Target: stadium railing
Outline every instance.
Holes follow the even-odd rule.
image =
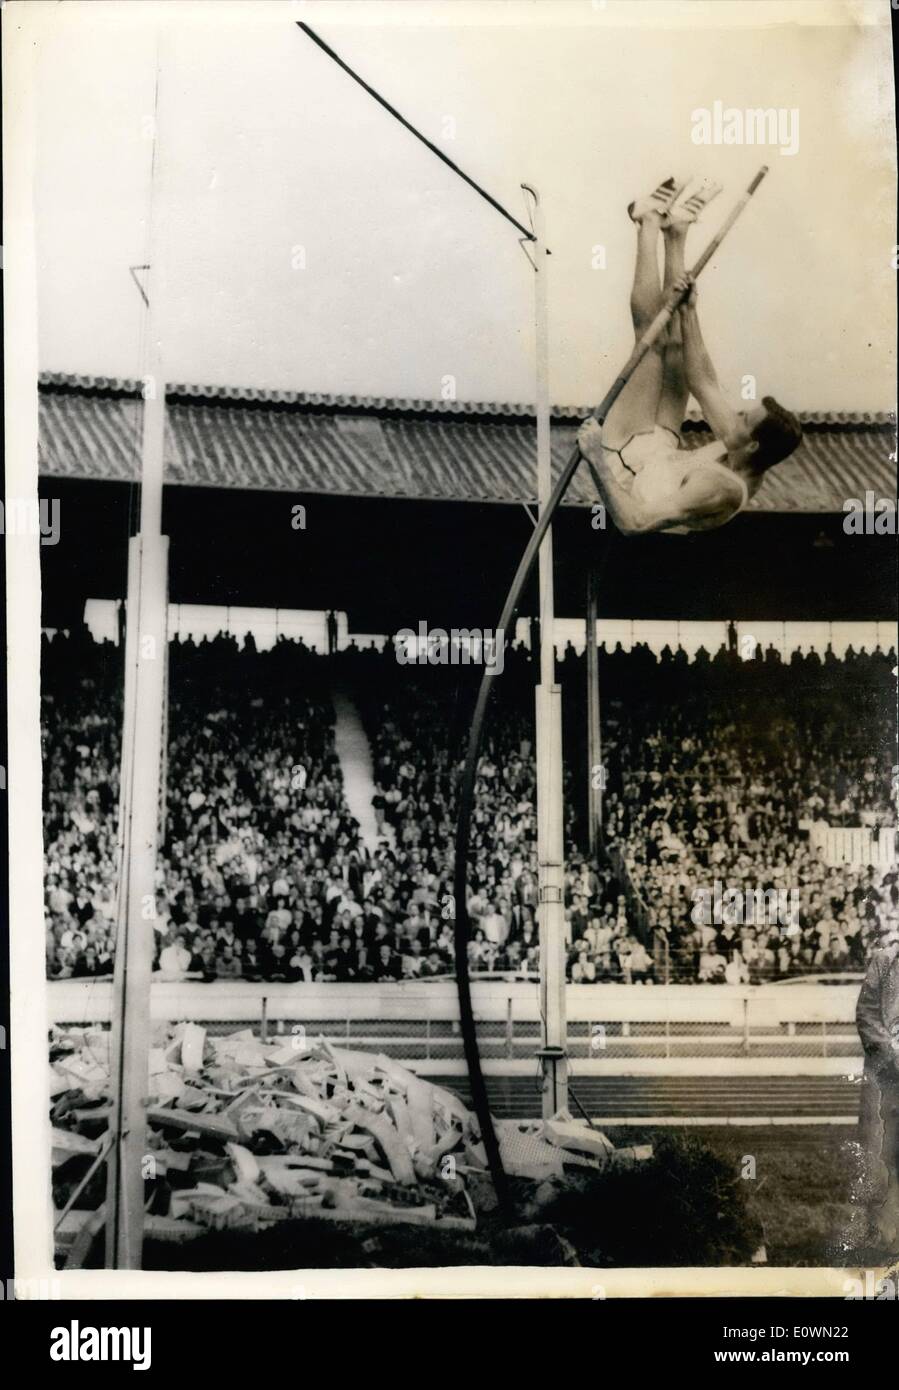
[[[734,1070],[795,1071],[804,1060],[828,1071],[862,1060],[854,1021],[858,980],[834,981],[829,988],[806,981],[784,986],[671,986],[574,985],[567,991],[568,1049],[580,1071],[700,1066],[702,1059],[728,1059]],[[377,1052],[437,1067],[462,1057],[455,984],[438,981],[383,985],[261,985],[238,982],[208,984],[159,982],[150,991],[153,1023],[198,1022],[218,1034],[248,1027],[270,1039],[298,1037],[298,1045],[322,1036],[336,1045]],[[476,1020],[482,1057],[493,1064],[532,1063],[542,1033],[538,985],[477,979],[475,989]],[[110,1022],[112,985],[68,980],[48,984],[50,1021],[62,1028],[106,1028]]]

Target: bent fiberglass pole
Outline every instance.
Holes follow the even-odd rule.
[[[473,1101],[500,1209],[509,1209],[508,1185],[490,1112],[475,1034],[467,954],[470,926],[467,908],[467,865],[475,780],[492,677],[491,669],[484,667],[471,726],[461,788],[456,836],[454,884],[455,900],[455,961],[461,1025]],[[527,543],[510,588],[496,629],[504,644],[524,588],[545,535],[577,469],[581,456],[577,443]],[[671,291],[593,415],[600,424],[689,291]],[[690,276],[698,277],[752,197],[768,170],[763,166],[694,265]]]
[[[470,926],[467,911],[467,859],[475,779],[491,678],[489,668],[484,668],[470,731],[457,826],[454,883],[456,905],[455,916],[454,949],[461,1032],[474,1107],[498,1203],[505,1215],[511,1210],[508,1185],[493,1124],[478,1048],[472,1007],[467,948]],[[310,26],[297,20],[297,27],[375,100],[381,106],[531,242],[536,236],[422,133],[341,58]],[[531,536],[514,577],[498,628],[503,641],[545,534],[581,460],[576,446]],[[600,423],[685,296],[685,292],[671,295],[636,347],[611,388],[593,414]],[[763,166],[693,267],[692,276],[699,275],[747,204],[768,170]]]

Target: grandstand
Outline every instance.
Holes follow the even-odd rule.
[[[871,946],[898,925],[890,773],[882,761],[883,729],[889,726],[894,652],[794,655],[790,664],[760,650],[750,662],[724,650],[692,661],[666,647],[659,657],[639,646],[629,653],[602,653],[607,755],[606,834],[612,857],[591,865],[583,841],[583,770],[572,764],[567,777],[567,973],[573,983],[765,983],[810,973],[859,972]],[[159,874],[156,967],[173,974],[319,983],[427,978],[452,972],[450,869],[464,681],[446,681],[443,667],[403,667],[388,648],[323,655],[281,637],[267,653],[222,637],[171,643],[165,835]],[[59,634],[44,644],[46,898],[50,978],[98,977],[111,971],[121,676],[115,645]],[[498,727],[481,770],[473,863],[471,970],[537,978],[534,768],[528,705],[534,679],[529,652],[509,652]],[[697,895],[717,882],[738,893],[792,894],[795,924],[762,907],[762,920],[699,919]],[[368,746],[337,757],[332,696],[338,689],[359,715]],[[821,825],[867,833],[863,848],[846,862],[829,862],[813,838]],[[360,783],[375,825],[366,844],[347,803],[346,779]],[[584,692],[583,662],[570,650],[558,665],[564,689]]]

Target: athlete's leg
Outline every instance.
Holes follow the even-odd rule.
[[[685,415],[689,393],[684,367],[680,315],[675,313],[668,328],[663,355],[663,375],[656,421],[658,425],[679,434]],[[667,294],[685,271],[685,247],[688,223],[670,223],[664,230],[665,260],[663,289]]]
[[[662,360],[663,344],[646,355],[612,407],[603,425],[603,440],[607,447],[614,449],[621,448],[633,435],[654,429],[662,385]],[[661,226],[661,215],[649,211],[637,224],[637,255],[630,303],[635,334],[638,339],[660,309],[662,299],[658,262],[658,242]]]
[[[687,231],[709,204],[721,191],[721,185],[713,180],[705,179],[685,188],[673,202],[664,219],[665,247],[664,291],[669,292],[685,272],[685,245]],[[663,378],[656,424],[679,434],[684,418],[689,392],[684,365],[680,316],[675,313],[668,328],[663,360]]]
[[[663,223],[662,215],[655,212],[647,212],[637,224],[637,244],[634,276],[630,299],[630,306],[635,335],[638,339],[658,312],[662,301],[662,292],[659,275],[658,242]]]

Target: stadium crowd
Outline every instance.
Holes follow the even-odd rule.
[[[346,650],[330,661],[283,637],[268,652],[221,634],[211,641],[171,643],[163,842],[153,906],[157,970],[163,977],[311,982],[435,978],[452,972],[454,813],[473,673],[465,668],[399,666],[392,652]],[[760,653],[749,662],[724,649],[713,658],[640,648],[601,653],[606,767],[605,830],[611,853],[594,866],[578,851],[578,775],[567,769],[565,906],[569,977],[573,982],[758,981],[813,971],[859,970],[873,941],[898,926],[896,871],[827,866],[808,840],[812,823],[890,825],[890,736],[874,747],[875,731],[891,728],[889,693],[894,654],[849,653],[845,660]],[[121,708],[121,653],[82,634],[44,639],[42,701],[44,751],[47,965],[50,978],[101,977],[112,971]],[[538,972],[533,674],[526,648],[508,651],[479,771],[472,835],[470,969],[528,978]],[[355,700],[368,735],[374,764],[376,837],[367,844],[347,806],[329,694],[337,682]],[[773,887],[791,895],[789,917],[773,923],[697,913],[697,889]],[[569,649],[559,662],[560,680],[576,701],[584,688],[583,659]]]
[[[877,828],[895,825],[889,770],[895,756],[890,709],[895,653],[849,654],[844,662],[800,655],[788,665],[770,657],[747,662],[723,651],[715,661],[694,663],[687,681],[675,655],[662,653],[649,699],[635,693],[617,709],[611,751],[619,776],[607,803],[607,835],[620,849],[630,883],[651,908],[657,949],[668,978],[751,984],[798,974],[861,971],[873,942],[899,929],[899,894],[895,871],[870,864],[828,865],[812,834],[817,824]]]

